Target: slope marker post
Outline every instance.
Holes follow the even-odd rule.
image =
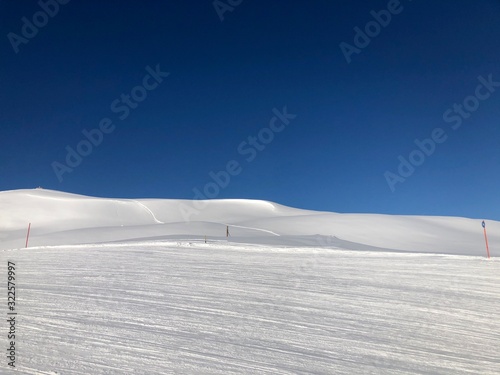
[[[27,249],[28,245],[30,232],[31,223],[29,223],[27,234],[26,240],[26,244],[25,246]]]
[[[485,221],[482,221],[482,226],[484,230],[485,243],[486,243],[487,258],[490,259],[490,255],[488,241],[486,229],[486,226]]]

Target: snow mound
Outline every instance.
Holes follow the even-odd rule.
[[[91,197],[41,189],[28,190],[17,190],[0,192],[0,249],[24,248],[27,228],[31,222],[30,246],[61,245],[159,239],[222,240],[226,240],[226,226],[229,226],[230,236],[228,241],[283,246],[307,246],[363,250],[421,252],[481,256],[485,255],[484,239],[480,220],[454,217],[402,216],[371,214],[343,214],[295,209],[267,201],[239,199],[197,201],[165,199],[115,199]],[[500,253],[495,248],[500,241],[500,222],[487,221],[492,257]]]

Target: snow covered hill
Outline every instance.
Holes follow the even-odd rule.
[[[493,259],[486,260],[481,221],[463,218],[345,214],[300,210],[265,201],[241,200],[216,200],[204,202],[151,199],[102,199],[38,189],[0,192],[0,278],[6,286],[9,263],[15,275],[15,324],[9,323],[7,288],[0,293],[3,318],[0,346],[11,355],[0,360],[0,374],[69,375],[140,374],[156,375],[299,374],[491,374],[499,374],[500,312],[500,260],[498,251],[500,223],[487,221]],[[29,249],[24,248],[28,223],[32,223]],[[7,331],[16,333],[8,343]],[[226,225],[232,234],[227,240]]]
[[[400,216],[369,214],[343,214],[302,210],[283,206],[272,202],[253,200],[220,200],[198,201],[163,199],[117,199],[97,198],[41,189],[0,192],[0,249],[24,248],[27,226],[31,223],[30,246],[64,245],[131,240],[170,239],[225,239],[226,225],[230,226],[231,241],[275,245],[327,247],[360,250],[383,250],[484,256],[485,250],[481,220],[450,217]],[[487,221],[492,256],[500,255],[500,222]]]

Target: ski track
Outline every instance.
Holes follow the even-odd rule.
[[[104,245],[37,248],[0,253],[4,264],[9,260],[17,264],[17,373],[42,374],[298,374],[499,374],[500,312],[500,261],[471,257],[336,251],[319,252],[311,249],[278,249],[242,245],[192,244],[180,246],[155,244]],[[7,368],[5,357],[0,364],[0,373]],[[6,307],[6,293],[2,293],[0,303]],[[6,280],[6,267],[2,266],[0,276]],[[2,334],[1,345],[6,346],[6,335]]]
[[[248,229],[262,232],[271,234],[279,237],[280,235],[272,231],[259,228],[243,226],[226,223],[224,225],[237,228]]]
[[[154,221],[158,224],[165,224],[165,223],[157,219],[153,212],[144,204],[136,200],[131,200],[136,203],[146,210],[152,217]]]

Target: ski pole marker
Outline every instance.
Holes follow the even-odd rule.
[[[486,225],[484,219],[482,222],[482,226],[484,230],[484,234],[486,246],[487,256],[488,260],[490,257],[490,255],[488,241],[486,230]]]

